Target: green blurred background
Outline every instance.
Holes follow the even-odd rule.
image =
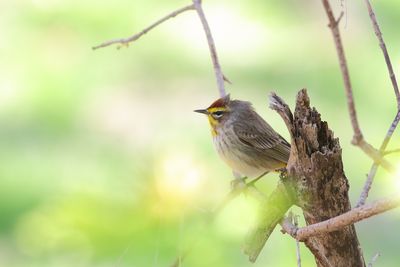
[[[218,96],[204,33],[194,12],[188,12],[162,25],[128,48],[117,50],[113,47],[92,51],[91,46],[112,38],[125,37],[137,32],[163,15],[190,2],[182,0],[163,1],[149,0],[86,1],[68,0],[1,0],[0,8],[0,266],[9,267],[32,266],[169,266],[177,254],[194,243],[194,248],[181,266],[296,266],[295,242],[276,230],[255,264],[250,264],[241,252],[242,241],[255,217],[256,204],[251,198],[241,197],[230,204],[211,226],[206,225],[207,212],[218,204],[229,189],[231,173],[214,152],[206,119],[191,110],[206,106]],[[234,83],[227,88],[232,97],[251,101],[259,112],[284,136],[288,136],[285,126],[277,114],[267,108],[267,92],[274,90],[293,105],[297,90],[307,87],[312,101],[341,141],[346,174],[349,179],[351,201],[355,203],[371,162],[360,150],[350,145],[352,135],[338,63],[327,21],[320,1],[204,0],[204,8],[214,35],[224,73]],[[342,29],[360,123],[368,141],[378,147],[395,113],[395,100],[382,55],[372,30],[363,1],[331,1],[336,11],[347,10]],[[374,266],[400,266],[399,242],[400,212],[396,210],[357,224],[358,233],[367,261],[378,251],[382,255]],[[398,29],[400,22],[400,2],[395,0],[373,2],[397,74],[399,74],[400,44]],[[380,170],[371,193],[370,200],[393,193],[400,188],[400,181]],[[279,177],[272,174],[258,184],[268,194],[274,187]],[[314,261],[307,248],[301,247],[303,266],[315,266]],[[398,131],[390,144],[390,148],[399,148]],[[392,162],[399,162],[399,156],[391,155]]]

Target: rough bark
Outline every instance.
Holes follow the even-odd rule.
[[[308,225],[321,222],[349,211],[351,207],[348,195],[349,185],[343,170],[342,156],[339,141],[328,127],[327,122],[321,120],[320,115],[315,108],[311,108],[309,98],[305,89],[298,92],[295,111],[293,115],[282,99],[275,95],[271,95],[271,107],[279,113],[285,122],[291,135],[291,152],[287,167],[287,179],[285,183],[286,189],[279,198],[287,198],[281,202],[289,204],[284,206],[277,204],[281,213],[275,213],[267,209],[275,205],[274,200],[270,198],[259,225],[250,234],[245,247],[251,261],[254,262],[275,226],[278,220],[269,214],[280,215],[284,209],[289,209],[291,203],[302,208],[305,219]],[[311,237],[306,240],[302,240],[314,255],[318,267],[327,267],[331,266],[338,267],[364,267],[365,265],[354,226],[354,224],[335,231]]]
[[[293,177],[295,189],[297,196],[297,205],[301,207],[307,224],[313,224],[337,216],[350,210],[351,206],[348,195],[349,185],[343,170],[341,148],[338,139],[334,137],[326,122],[321,121],[320,115],[315,108],[310,108],[310,103],[305,89],[298,93],[293,125],[292,154],[287,167],[289,176]],[[343,267],[348,266],[365,266],[354,225],[351,225],[340,230],[322,235],[311,237],[310,240],[328,260],[331,266]],[[323,266],[318,260],[317,266]]]

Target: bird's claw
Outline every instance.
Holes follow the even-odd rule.
[[[247,177],[242,177],[240,178],[235,178],[231,181],[230,186],[231,184],[231,189],[232,191],[236,190],[240,190],[243,191],[247,186],[246,181]]]

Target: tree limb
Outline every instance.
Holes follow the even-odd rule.
[[[311,237],[335,231],[375,215],[382,213],[400,206],[400,197],[396,195],[392,197],[379,200],[353,209],[345,213],[321,222],[309,225],[305,227],[298,228],[294,225],[286,218],[281,224],[284,231],[296,239],[300,241],[304,241]]]
[[[369,264],[368,263],[368,267],[373,267],[373,265],[380,255],[380,254],[378,251],[372,258]]]
[[[394,91],[396,96],[397,102],[398,110],[400,110],[400,93],[397,82],[396,77],[394,73],[392,65],[391,60],[388,53],[385,42],[384,42],[381,31],[371,4],[369,0],[364,0],[365,4],[366,4],[375,34],[378,39],[380,47],[381,47],[387,67]]]
[[[142,31],[127,38],[122,38],[110,40],[93,47],[91,48],[94,50],[105,47],[115,44],[124,45],[128,45],[128,44],[137,40],[145,34],[154,28],[166,21],[177,16],[178,15],[186,11],[193,10],[195,9],[194,3],[190,5],[186,6],[176,10],[168,14],[144,29]]]
[[[347,104],[354,133],[353,144],[358,144],[363,138],[363,136],[358,122],[354,100],[353,96],[353,92],[346,60],[344,50],[341,39],[340,32],[338,26],[340,20],[336,20],[330,5],[329,0],[322,0],[323,5],[329,20],[329,25],[328,25],[332,32],[333,37],[339,60],[340,68],[342,73],[347,99]]]
[[[353,144],[359,147],[371,158],[377,163],[382,165],[386,169],[391,172],[394,172],[394,167],[386,160],[382,156],[377,149],[376,149],[365,140],[361,131],[358,121],[353,95],[353,91],[352,87],[344,50],[338,25],[340,21],[341,16],[339,16],[339,19],[335,19],[332,9],[330,5],[329,0],[322,0],[322,3],[326,12],[329,22],[329,27],[332,33],[336,49],[339,61],[340,68],[343,78],[347,101],[348,108],[351,122],[354,133],[352,143]]]
[[[392,84],[397,100],[397,108],[398,110],[396,115],[386,134],[385,138],[382,143],[379,152],[383,155],[387,155],[386,148],[400,120],[400,94],[395,74],[394,73],[390,57],[387,50],[385,43],[383,39],[381,31],[371,4],[369,0],[365,0],[371,22],[374,29],[375,34],[379,42],[379,44],[382,50]],[[364,204],[368,196],[370,190],[380,162],[375,161],[371,167],[371,168],[364,185],[358,201],[357,206],[360,206]]]
[[[327,122],[321,120],[321,116],[315,108],[310,107],[310,101],[305,88],[298,93],[296,101],[296,107],[292,118],[284,101],[275,95],[270,96],[271,107],[279,113],[285,122],[291,135],[291,150],[287,167],[288,175],[291,179],[295,194],[295,204],[302,209],[307,224],[312,225],[347,212],[351,209],[348,193],[349,186],[348,181],[344,173],[340,145],[338,140],[328,126]],[[334,266],[354,266],[361,267],[365,266],[355,229],[352,225],[333,233],[328,233],[311,238],[305,243],[315,257],[317,266],[321,267]],[[346,249],[342,249],[343,244],[346,244]]]
[[[375,176],[378,168],[379,166],[378,162],[374,162],[371,167],[361,193],[358,201],[356,205],[357,207],[361,206],[365,203],[372,185]],[[400,149],[398,150],[394,150],[385,152],[385,150],[393,134],[393,133],[397,126],[400,121],[400,110],[399,110],[396,115],[392,123],[389,128],[384,140],[383,141],[381,145],[380,150],[381,154],[384,156],[388,154],[393,153],[400,151]]]
[[[118,44],[122,46],[126,46],[133,42],[137,40],[145,34],[159,25],[168,20],[175,17],[180,14],[186,11],[192,10],[196,10],[201,22],[204,31],[206,35],[211,57],[216,78],[220,97],[224,97],[226,95],[225,86],[224,82],[232,83],[223,75],[221,68],[218,58],[214,40],[212,36],[211,31],[206,18],[202,7],[201,0],[192,0],[193,3],[191,4],[176,10],[170,13],[165,16],[144,29],[142,31],[127,38],[122,38],[109,40],[91,48],[94,50],[105,47],[115,44]]]
[[[206,35],[212,61],[215,74],[219,91],[220,97],[224,97],[226,94],[224,83],[224,76],[222,72],[221,67],[219,62],[215,45],[211,32],[210,28],[206,19],[203,9],[202,10],[201,0],[193,0],[193,4],[197,12],[203,27],[204,31]]]
[[[387,156],[387,155],[396,153],[400,153],[400,148],[398,149],[388,150],[383,153],[383,155]]]

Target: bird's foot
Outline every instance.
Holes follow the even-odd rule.
[[[287,169],[285,168],[280,168],[282,169],[278,169],[275,171],[279,172],[279,176],[281,180],[283,180],[287,178],[288,174]]]
[[[231,182],[230,184],[231,186],[231,190],[234,191],[241,191],[245,190],[247,186],[246,181],[247,177],[242,177],[238,178],[234,178]]]

